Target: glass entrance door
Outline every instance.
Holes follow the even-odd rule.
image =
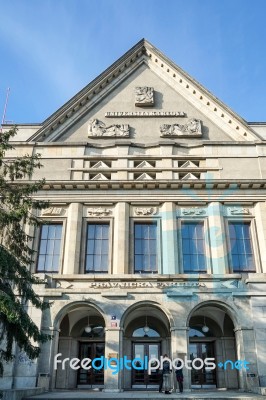
[[[101,368],[100,370],[92,368],[87,370],[80,368],[78,371],[78,379],[77,386],[83,386],[98,387],[103,387],[104,383],[104,368]],[[96,342],[92,343],[86,342],[80,342],[79,352],[79,356],[80,360],[85,358],[89,358],[92,360],[95,358],[100,358],[102,355],[104,358],[105,348],[105,342]],[[100,364],[100,360],[98,363]]]
[[[191,384],[192,388],[207,388],[216,387],[216,370],[210,370],[204,366],[201,370],[191,369]],[[213,342],[196,342],[194,343],[190,343],[189,347],[190,351],[189,350],[190,356],[190,360],[194,360],[196,358],[200,358],[203,360],[210,357],[214,359],[214,346]]]
[[[138,370],[132,369],[132,388],[146,389],[148,388],[153,389],[151,388],[157,389],[159,385],[159,375],[157,370],[153,370],[150,376],[147,370]],[[159,359],[160,355],[160,343],[152,343],[149,342],[145,343],[133,343],[133,358],[139,358],[144,361],[146,356],[148,359],[157,358]]]

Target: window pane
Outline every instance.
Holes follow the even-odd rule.
[[[202,272],[206,272],[205,242],[204,239],[204,227],[202,222],[183,222],[181,226],[182,243],[183,265],[184,272],[196,272],[200,271]]]
[[[86,251],[86,262],[85,271],[94,272],[104,272],[108,271],[108,265],[109,243],[109,225],[105,223],[106,224],[88,224],[87,246]]]
[[[242,271],[254,271],[255,269],[254,259],[250,233],[250,222],[229,222],[229,236],[231,251],[230,260],[233,271],[241,272]]]
[[[61,247],[62,224],[48,224],[42,226],[41,231],[38,260],[37,267],[37,271],[48,272],[58,272],[59,268],[60,251]]]
[[[134,230],[135,235],[134,244],[134,251],[135,271],[150,272],[152,271],[157,272],[157,228],[156,224],[146,223],[145,224],[135,223]]]

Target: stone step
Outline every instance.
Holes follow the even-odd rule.
[[[254,393],[232,392],[218,392],[220,391],[212,392],[192,392],[180,394],[181,393],[172,393],[169,395],[162,393],[146,391],[136,392],[108,393],[88,391],[51,392],[45,393],[40,395],[28,397],[24,397],[23,400],[85,400],[83,399],[92,400],[128,400],[135,399],[142,400],[140,399],[157,400],[157,399],[164,400],[176,399],[189,400],[237,400],[235,399],[244,400],[259,400],[266,399],[266,397]]]

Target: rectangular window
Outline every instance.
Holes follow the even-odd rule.
[[[135,223],[134,226],[134,273],[158,273],[157,247],[157,225],[154,223]]]
[[[250,222],[229,222],[229,230],[231,265],[233,272],[255,272],[255,266],[252,246],[251,235],[251,229]]]
[[[89,223],[87,226],[87,242],[86,251],[85,272],[88,273],[94,272],[101,273],[108,273],[108,269],[109,261],[108,262],[109,254],[109,224],[105,223],[101,224],[93,224]]]
[[[182,222],[181,229],[182,248],[183,268],[183,273],[206,273],[206,256],[204,234],[204,226],[203,222]]]
[[[40,241],[38,257],[37,268],[37,272],[51,272],[55,273],[59,272],[60,253],[61,247],[62,228],[62,224],[47,224],[41,226]]]

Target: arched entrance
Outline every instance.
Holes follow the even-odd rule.
[[[128,312],[123,322],[124,330],[123,353],[127,358],[132,360],[136,358],[144,359],[158,358],[165,353],[170,354],[170,327],[168,318],[160,308],[150,304],[141,304]],[[123,385],[124,389],[147,390],[151,390],[158,389],[160,377],[157,370],[152,371],[149,375],[147,370],[137,370],[133,369],[130,371],[124,370],[123,379]]]
[[[232,360],[234,363],[237,359],[234,328],[234,324],[225,307],[206,303],[195,310],[191,313],[189,321],[189,357],[191,361],[197,358],[205,359],[214,357],[216,365],[223,363],[227,360]],[[191,387],[195,389],[208,388],[220,388],[235,389],[239,387],[237,370],[230,367],[225,368],[216,367],[216,369],[210,370],[204,366],[200,370],[191,369]]]
[[[99,311],[95,308],[86,304],[76,305],[69,309],[62,319],[59,328],[58,353],[62,353],[61,359],[69,358],[70,359],[78,358],[80,360],[87,358],[93,359],[105,356],[105,324],[104,319]],[[104,369],[91,368],[89,369],[80,368],[75,370],[70,367],[69,362],[66,362],[64,368],[61,363],[58,367],[56,375],[56,388],[72,389],[75,388],[104,388]]]

